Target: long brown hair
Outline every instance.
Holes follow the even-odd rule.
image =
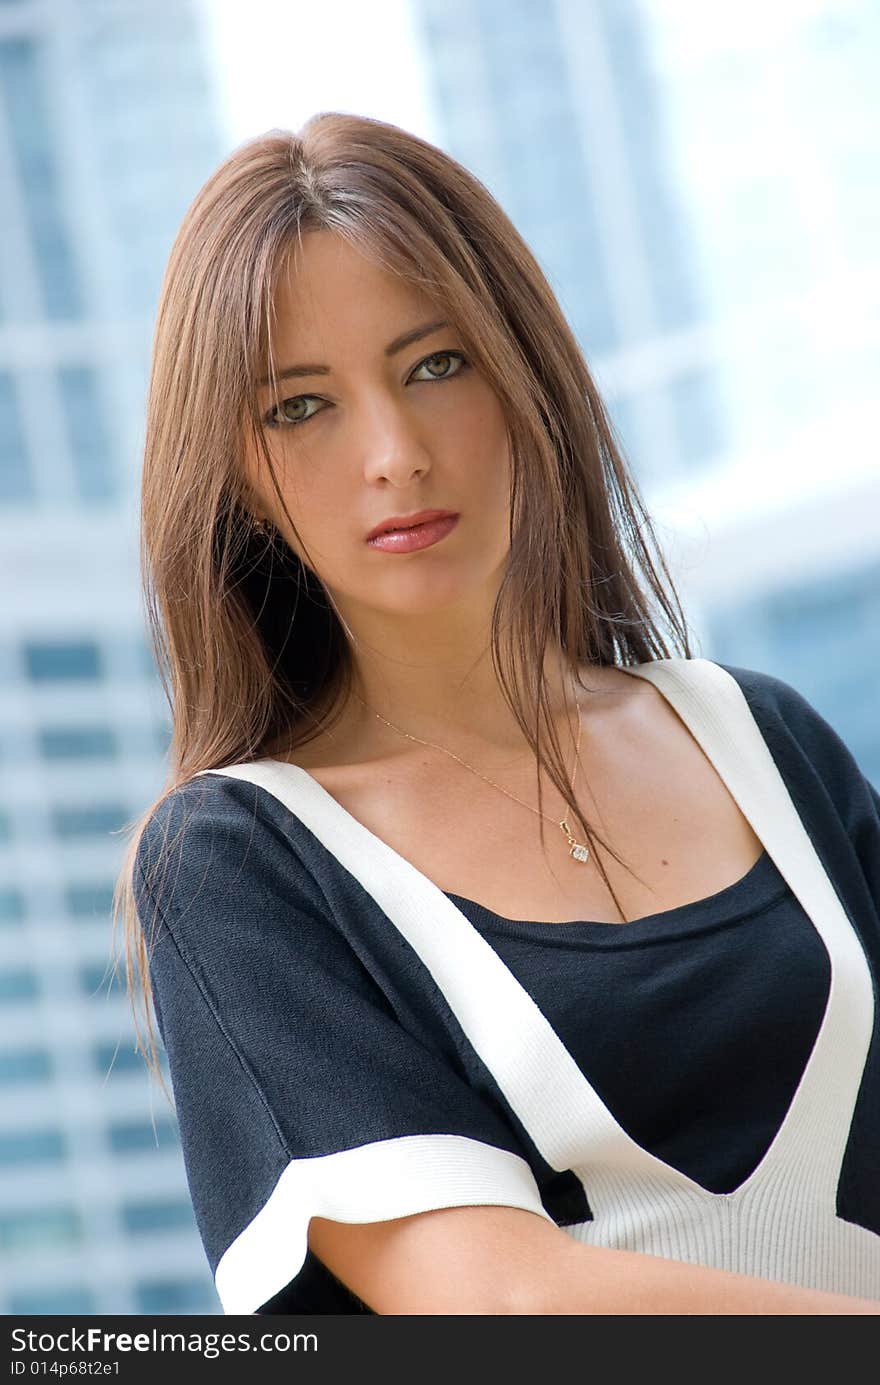
[[[509,558],[492,613],[491,658],[504,695],[535,754],[539,806],[543,767],[593,846],[597,840],[622,865],[621,858],[591,828],[568,781],[543,674],[548,640],[556,639],[575,669],[586,663],[632,664],[677,654],[692,658],[685,617],[641,498],[581,351],[538,262],[485,185],[444,152],[392,123],[329,111],[314,116],[297,133],[276,129],[240,145],[207,180],[188,209],[173,245],[162,285],[152,350],[142,479],[141,564],[147,624],[173,727],[164,793],[127,829],[133,833],[114,893],[114,923],[124,917],[127,988],[139,1028],[135,998],[142,1000],[149,1033],[148,1066],[160,1076],[152,1020],[146,921],[139,919],[132,884],[138,842],[155,808],[196,772],[259,758],[306,742],[344,708],[354,665],[346,634],[321,581],[275,530],[268,540],[253,527],[253,500],[241,461],[247,428],[286,512],[258,419],[257,382],[272,357],[273,289],[285,256],[304,231],[331,229],[436,300],[502,403],[509,432],[512,468]],[[593,853],[603,879],[618,903],[598,853]]]

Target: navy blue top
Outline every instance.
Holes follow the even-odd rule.
[[[465,897],[445,892],[487,939],[544,1012],[615,1118],[638,1143],[715,1193],[733,1191],[759,1163],[784,1116],[820,1026],[830,986],[830,963],[822,940],[765,850],[739,881],[706,898],[620,925],[592,921],[552,922],[508,919]],[[264,1312],[344,1313],[372,1311],[311,1255],[298,1281],[264,1308]],[[559,1225],[582,1220],[587,1210],[577,1188],[554,1203]]]
[[[509,920],[462,896],[450,896],[499,953],[542,1010],[618,1122],[640,1144],[714,1193],[733,1191],[759,1163],[785,1113],[819,1029],[830,987],[830,962],[823,942],[766,851],[740,880],[709,897],[621,925],[589,921],[554,923]],[[692,1121],[699,1111],[698,1133]]]
[[[546,1163],[456,1021],[438,984],[371,895],[291,809],[263,786],[219,772],[189,780],[161,803],[141,840],[134,881],[139,914],[152,948],[150,965],[157,1021],[168,1054],[187,1176],[200,1233],[212,1272],[230,1245],[253,1225],[284,1174],[295,1176],[305,1161],[399,1138],[448,1132],[521,1157],[533,1172],[544,1209],[559,1227],[582,1224],[593,1216],[581,1180]],[[741,879],[710,897],[624,924],[513,920],[457,895],[449,895],[535,1001],[609,1110],[635,1141],[713,1193],[734,1190],[759,1163],[782,1122],[816,1039],[829,993],[831,963],[823,941],[766,850]],[[880,966],[880,799],[834,731],[794,689],[769,675],[724,665],[739,683],[876,975]],[[875,1030],[843,1161],[837,1199],[839,1216],[880,1236],[880,1034]],[[256,1311],[266,1313],[346,1313],[371,1311],[309,1251],[284,1287]]]

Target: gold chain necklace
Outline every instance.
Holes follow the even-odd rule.
[[[400,729],[377,712],[355,691],[354,694],[365,708],[397,733],[413,741],[425,746],[443,751],[486,782],[526,808],[549,821],[557,821],[546,814],[526,803],[475,769],[454,753],[441,745],[423,740]],[[586,845],[577,841],[572,834],[566,818],[557,824],[567,838],[570,856],[578,862],[584,863],[588,861],[590,853]],[[575,757],[570,783],[573,791],[574,780],[578,768],[582,726],[581,710],[575,699],[578,715],[578,730]]]

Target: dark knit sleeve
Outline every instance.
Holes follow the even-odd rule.
[[[260,816],[252,786],[222,775],[204,775],[179,788],[157,807],[139,844],[134,877],[139,918],[151,945],[150,968],[157,1018],[167,1055],[189,1189],[201,1238],[226,1313],[256,1313],[283,1291],[284,1312],[309,1312],[316,1265],[306,1241],[312,1215],[353,1223],[382,1221],[445,1206],[492,1204],[526,1208],[547,1219],[534,1175],[511,1128],[439,1053],[401,1025],[385,995],[337,927],[316,882],[284,835]]]
[[[854,844],[879,915],[880,913],[880,793],[873,783],[865,780],[867,795],[862,811],[858,816],[855,827]]]
[[[876,915],[880,919],[880,795],[837,730],[797,688],[773,674],[722,664],[740,683],[770,750],[805,822],[824,842],[832,839],[831,825],[836,825],[855,854]],[[843,866],[836,861],[835,866],[843,876]]]

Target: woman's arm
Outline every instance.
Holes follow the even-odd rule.
[[[379,1315],[880,1315],[880,1300],[868,1300],[791,1285],[634,1252],[584,1245],[533,1212],[505,1206],[468,1206],[434,1210],[383,1222],[350,1224],[314,1217],[309,1227],[309,1245],[320,1260]]]

